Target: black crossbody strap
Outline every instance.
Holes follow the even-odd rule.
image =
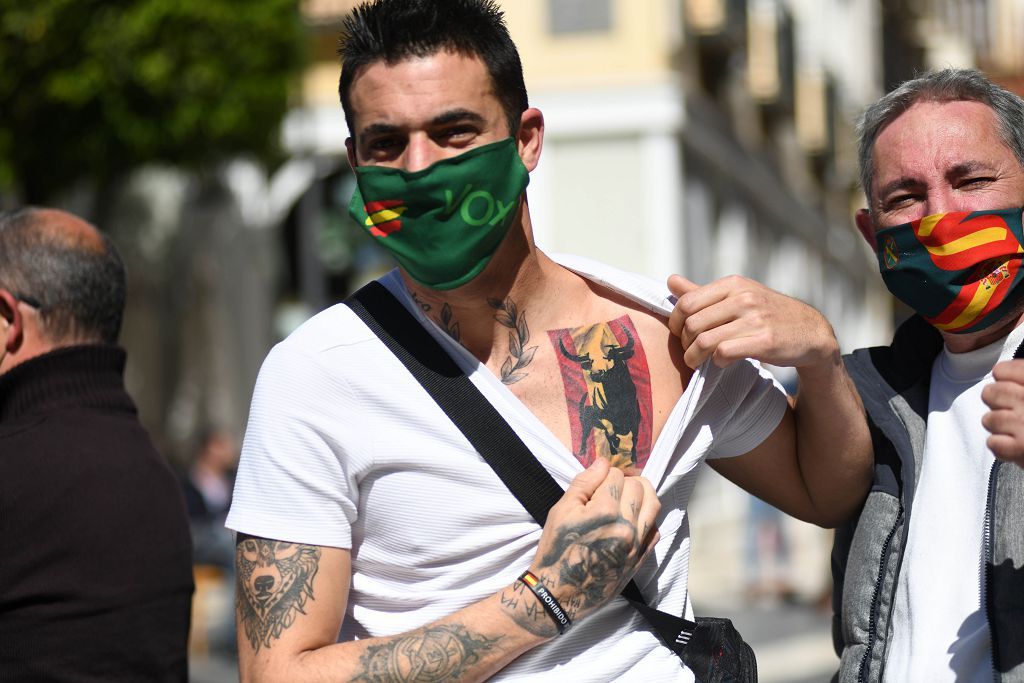
[[[344,301],[394,354],[421,384],[541,527],[545,524],[548,511],[565,492],[540,463],[497,410],[482,394],[442,347],[383,285],[374,280]],[[696,629],[696,623],[649,607],[634,581],[630,580],[622,594],[650,623],[668,647],[679,653]]]
[[[502,481],[512,492],[531,491],[530,499],[519,498],[529,513],[543,526],[552,501],[557,501],[565,492],[529,451],[509,425],[483,396],[442,347],[383,285],[373,281],[357,292],[346,302],[363,321],[403,363],[494,470]],[[524,449],[530,457],[523,457]]]

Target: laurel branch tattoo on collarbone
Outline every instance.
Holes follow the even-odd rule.
[[[273,640],[279,640],[284,630],[292,626],[298,615],[306,613],[304,609],[307,601],[314,599],[312,585],[318,569],[321,553],[319,547],[253,537],[240,534],[236,547],[236,565],[237,577],[236,606],[240,624],[255,653],[262,647],[270,648]]]
[[[515,303],[509,297],[503,300],[492,298],[488,298],[487,302],[489,306],[497,311],[494,317],[501,325],[512,330],[509,334],[509,356],[504,362],[501,368],[501,381],[507,385],[513,384],[527,377],[528,373],[521,371],[531,363],[537,350],[537,346],[527,347],[526,345],[530,338],[530,332],[526,320],[525,311],[520,311]]]
[[[440,315],[437,320],[441,326],[449,336],[457,342],[459,342],[461,338],[460,326],[458,322],[454,321],[451,306],[447,303],[443,303]]]
[[[477,663],[501,640],[502,636],[490,638],[470,631],[461,624],[446,624],[435,626],[429,626],[404,635],[397,636],[383,643],[369,646],[359,660],[362,670],[352,680],[366,683],[413,683],[458,680],[467,672],[468,668]]]

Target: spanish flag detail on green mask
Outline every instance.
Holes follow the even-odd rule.
[[[879,268],[888,290],[941,331],[955,333],[977,332],[998,321],[1011,311],[1021,295],[1021,261],[1024,254],[1024,231],[1021,208],[994,211],[954,212],[933,215],[905,224],[880,230],[876,234]]]
[[[349,213],[365,230],[394,256],[403,270],[418,282],[433,289],[445,290],[463,286],[482,272],[504,238],[516,216],[520,198],[529,181],[529,175],[519,156],[515,138],[510,138],[478,147],[415,172],[379,166],[357,167],[355,171],[357,186],[349,206]]]

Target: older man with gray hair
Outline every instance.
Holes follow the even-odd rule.
[[[116,345],[124,308],[126,284],[124,266],[109,239],[89,224],[63,210],[28,208],[0,215],[0,625],[0,671],[5,681],[187,681],[187,645],[192,587],[191,548],[183,502],[175,478],[138,421],[135,405],[122,384],[126,353]]]
[[[858,518],[837,532],[833,558],[836,651],[841,655],[839,681],[1024,681],[1024,469],[1024,360],[1024,297],[1022,208],[1024,204],[1024,101],[973,70],[949,69],[926,74],[901,85],[868,109],[861,122],[860,174],[869,205],[855,216],[861,233],[876,251],[881,274],[889,290],[917,313],[899,328],[891,346],[858,350],[845,359],[868,414],[875,454],[874,484]]]

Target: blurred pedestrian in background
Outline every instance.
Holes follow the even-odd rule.
[[[753,602],[780,600],[788,604],[795,601],[796,593],[791,582],[791,545],[788,531],[785,527],[787,517],[781,510],[751,494],[748,499],[744,530],[743,549],[745,592],[746,599]],[[795,396],[798,382],[796,373],[792,368],[768,367],[789,396]]]
[[[881,274],[890,291],[918,313],[899,328],[890,346],[855,351],[846,362],[866,407],[873,435],[876,468],[872,490],[857,520],[838,531],[832,560],[835,574],[836,646],[842,658],[839,681],[1024,681],[1024,449],[1024,361],[1011,359],[1022,354],[1024,295],[1021,255],[1024,250],[1024,101],[973,70],[948,69],[906,82],[867,109],[860,126],[861,179],[869,205],[857,214],[857,226],[877,253]]]
[[[236,656],[233,600],[235,547],[233,533],[224,526],[230,503],[239,453],[237,438],[229,431],[215,426],[202,429],[192,461],[180,477],[193,540],[193,555],[196,590],[194,598],[191,649],[195,655]]]
[[[195,454],[182,479],[183,491],[193,537],[193,557],[195,565],[211,565],[228,571],[233,567],[235,552],[233,534],[223,526],[230,504],[239,453],[236,438],[227,430],[216,428],[206,428],[201,433]]]
[[[791,564],[790,540],[785,527],[785,515],[777,508],[754,496],[749,496],[744,534],[745,592],[747,599],[754,602],[780,600],[788,603],[796,600],[796,593],[790,580]]]
[[[125,302],[126,280],[122,261],[110,241],[92,226],[70,214],[52,209],[28,208],[0,215],[0,676],[5,681],[183,681],[187,679],[187,643],[192,582],[191,547],[182,496],[172,472],[137,419],[136,407],[122,384],[126,353],[116,345]]]

